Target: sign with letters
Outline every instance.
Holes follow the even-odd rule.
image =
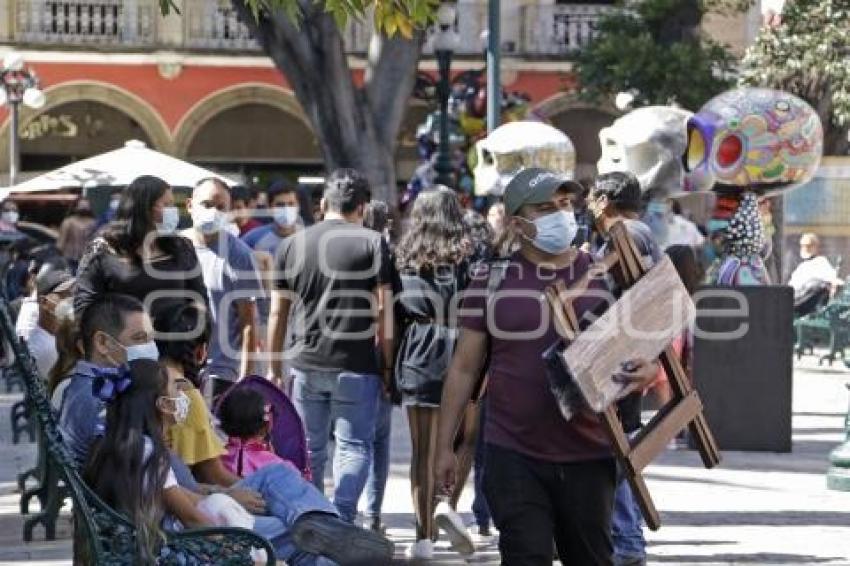
[[[79,128],[72,115],[66,114],[54,115],[46,113],[40,115],[21,127],[19,131],[20,138],[24,140],[36,140],[48,136],[63,138],[76,138],[79,132]]]

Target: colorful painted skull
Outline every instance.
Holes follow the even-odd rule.
[[[602,155],[596,166],[600,174],[616,171],[628,171],[636,175],[644,192],[652,190],[658,197],[681,192],[683,187],[682,156],[687,146],[686,125],[692,113],[678,108],[665,106],[641,107],[622,116],[609,127],[602,129],[599,134]]]
[[[522,169],[529,167],[542,167],[556,171],[572,179],[575,171],[576,157],[574,146],[568,137],[561,131],[542,122],[532,121],[517,121],[504,124],[491,132],[487,137],[476,144],[476,164],[474,169],[475,183],[475,194],[479,196],[501,196],[507,183]]]
[[[712,99],[687,122],[688,147],[684,157],[687,189],[691,191],[713,189],[720,192],[738,192],[751,190],[761,195],[792,189],[810,180],[815,174],[822,154],[823,132],[819,117],[809,104],[795,96],[781,91],[759,88],[742,88],[728,91]]]

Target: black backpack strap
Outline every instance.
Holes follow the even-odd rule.
[[[486,303],[488,307],[501,286],[505,278],[510,262],[510,258],[500,257],[495,258],[488,262],[489,270],[487,274],[486,297]],[[481,399],[485,392],[486,388],[486,376],[489,368],[491,353],[491,334],[488,332],[486,337],[487,343],[484,363],[473,393],[472,400],[477,402]]]

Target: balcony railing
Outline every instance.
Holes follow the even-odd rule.
[[[157,32],[159,16],[159,0],[0,0],[0,38],[29,44],[92,45],[114,48],[146,48],[160,44],[171,49],[178,45],[190,50],[211,50],[235,54],[260,53],[260,48],[247,27],[238,17],[229,0],[184,0],[182,12],[182,37],[158,37]],[[552,58],[570,56],[585,46],[594,37],[599,18],[619,8],[611,4],[580,4],[538,5],[530,4],[504,15],[505,19],[519,17],[519,23],[503,22],[503,47],[506,54],[528,58]],[[457,30],[459,41],[455,51],[457,55],[478,57],[483,53],[482,34],[487,29],[487,3],[474,0],[459,0]],[[371,18],[352,20],[342,34],[345,48],[350,55],[362,56],[367,53],[373,30]],[[430,40],[424,44],[424,56],[432,55],[433,51]],[[4,22],[12,22],[12,29],[4,28]]]
[[[259,51],[260,47],[250,32],[248,27],[239,19],[236,12],[229,1],[203,0],[187,0],[184,4],[185,32],[184,41],[185,47],[197,49],[210,49],[230,51]]]
[[[567,56],[574,54],[589,43],[596,33],[596,25],[600,18],[620,9],[612,5],[596,5],[577,4],[573,5],[530,5],[522,8],[521,51],[525,56]]]
[[[29,0],[14,2],[15,40],[28,43],[75,45],[116,45],[136,47],[152,45],[155,41],[155,20],[158,8],[154,0]]]

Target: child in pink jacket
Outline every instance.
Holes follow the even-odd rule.
[[[278,463],[293,464],[274,453],[268,438],[272,426],[270,409],[261,393],[247,388],[236,388],[225,396],[219,409],[219,416],[221,428],[229,437],[226,445],[227,453],[221,457],[226,468],[240,477],[245,477],[265,466]]]

